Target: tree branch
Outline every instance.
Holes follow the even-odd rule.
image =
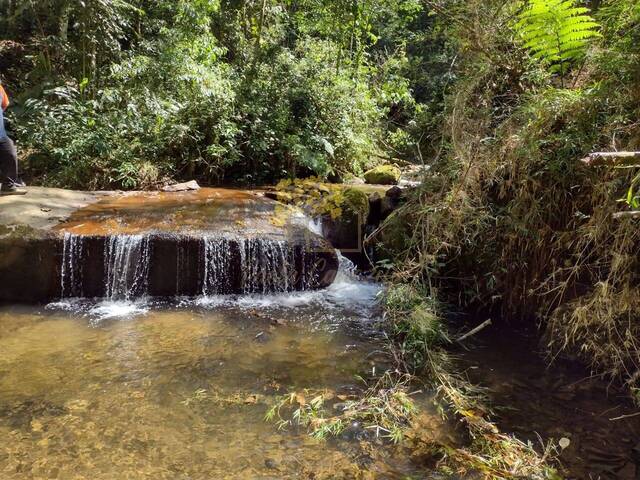
[[[631,166],[636,165],[640,166],[640,152],[596,152],[589,155],[581,160],[584,164],[591,167],[600,166]]]

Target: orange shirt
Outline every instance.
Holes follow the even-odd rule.
[[[2,109],[5,110],[8,108],[9,104],[9,99],[7,94],[2,85],[0,85],[0,89],[1,105]]]

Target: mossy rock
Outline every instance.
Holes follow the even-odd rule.
[[[400,182],[401,173],[400,169],[392,165],[381,165],[370,170],[365,173],[364,176],[366,183],[370,184],[389,185],[396,185]]]
[[[354,213],[360,216],[364,221],[368,217],[370,210],[369,198],[367,194],[355,188],[348,188],[343,191],[344,200],[344,204],[343,208],[346,213]]]

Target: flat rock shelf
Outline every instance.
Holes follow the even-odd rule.
[[[196,191],[169,193],[89,193],[36,189],[33,195],[11,202],[3,199],[0,229],[0,301],[30,303],[46,302],[67,297],[104,297],[116,300],[150,296],[158,297],[253,293],[272,293],[325,288],[334,281],[339,265],[337,253],[328,242],[308,228],[308,221],[300,212],[248,191],[206,188]]]

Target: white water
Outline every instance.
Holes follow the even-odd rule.
[[[118,235],[109,237],[105,241],[103,256],[105,277],[104,282],[105,297],[111,300],[130,300],[135,297],[144,296],[147,292],[150,257],[149,240],[147,236],[137,235]],[[84,296],[83,281],[85,254],[85,237],[66,233],[63,240],[63,252],[61,266],[61,298],[79,298]]]
[[[112,300],[130,300],[135,297],[144,296],[147,292],[149,268],[149,238],[141,235],[119,235],[108,237],[106,242],[104,255],[105,267],[105,285],[106,297]]]
[[[81,237],[67,233],[65,233],[63,241],[63,255],[61,267],[61,284],[62,298],[75,297],[83,297],[82,281],[83,243]]]
[[[332,285],[325,289],[293,292],[286,292],[267,294],[225,295],[213,295],[203,296],[196,299],[182,299],[183,305],[193,302],[199,306],[211,308],[222,306],[234,306],[244,308],[267,308],[313,306],[320,306],[324,308],[349,308],[356,311],[363,312],[370,310],[372,306],[377,304],[378,297],[382,290],[382,285],[376,282],[361,278],[355,272],[354,263],[339,254],[340,266],[336,278]]]
[[[230,292],[232,288],[230,271],[232,267],[232,258],[231,243],[227,240],[223,238],[204,238],[204,274],[202,295],[222,294]]]
[[[240,262],[242,285],[242,291],[246,294],[259,293],[263,294],[283,292],[289,291],[295,278],[296,269],[293,251],[285,241],[279,241],[256,239],[241,239],[240,244]]]
[[[229,308],[251,311],[258,309],[262,310],[301,309],[310,308],[328,315],[337,315],[336,322],[341,322],[342,314],[346,311],[365,322],[374,317],[373,312],[378,302],[378,297],[382,290],[381,284],[362,278],[356,274],[354,264],[340,255],[340,267],[334,283],[324,290],[317,290],[264,294],[254,293],[238,295],[218,294],[203,295],[195,298],[191,297],[177,298],[174,305],[180,308],[200,308],[204,309]],[[67,299],[48,305],[48,308],[75,312],[86,316],[95,324],[108,319],[127,319],[147,314],[157,304],[166,307],[167,303],[160,303],[156,300],[147,297],[136,299]]]

